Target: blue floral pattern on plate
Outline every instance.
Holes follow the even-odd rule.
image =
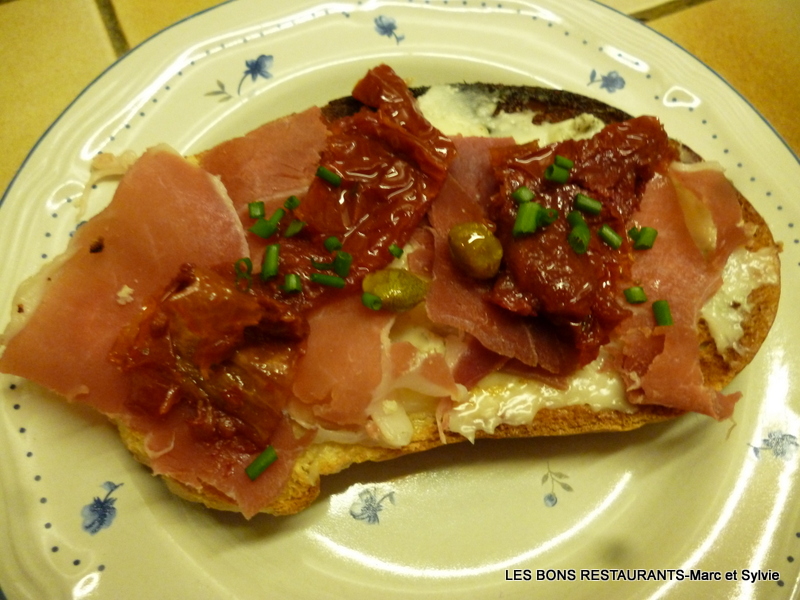
[[[262,54],[255,59],[245,61],[246,68],[237,88],[237,95],[241,96],[242,86],[249,76],[254,83],[260,77],[266,79],[272,78],[272,74],[270,71],[274,62],[274,56]],[[221,80],[217,80],[217,89],[206,93],[205,96],[218,96],[220,102],[229,100],[234,97],[227,89],[225,83]]]
[[[383,504],[387,499],[394,505],[395,499],[393,490],[380,496],[381,492],[378,488],[374,487],[363,490],[359,493],[359,497],[358,501],[354,502],[350,509],[350,514],[354,519],[364,521],[370,524],[379,524],[379,513],[384,509]]]
[[[560,472],[552,471],[548,461],[547,466],[547,471],[543,477],[540,484],[545,485],[549,480],[550,484],[550,492],[546,494],[543,499],[545,506],[552,507],[556,505],[558,501],[558,498],[555,492],[555,486],[558,485],[565,491],[572,492],[573,488],[562,480],[570,478],[567,474]]]
[[[117,510],[115,506],[116,499],[111,496],[123,483],[118,484],[108,481],[102,484],[107,493],[103,498],[95,497],[91,503],[84,506],[81,512],[83,520],[82,526],[84,530],[93,535],[97,534],[101,530],[109,527],[112,523],[116,516]]]
[[[375,30],[382,36],[390,37],[394,37],[398,45],[405,38],[405,35],[399,35],[396,33],[397,25],[396,21],[393,17],[389,17],[384,15],[380,15],[374,19]]]
[[[787,459],[791,457],[799,446],[796,436],[778,431],[771,431],[766,438],[762,438],[762,446],[751,446],[756,457],[760,459],[762,450],[769,450],[775,458]]]
[[[618,71],[614,70],[605,75],[598,75],[597,70],[593,69],[590,75],[590,82],[586,85],[591,85],[595,83],[599,83],[601,89],[606,89],[609,93],[613,93],[624,88],[626,83],[624,78],[620,75]]]

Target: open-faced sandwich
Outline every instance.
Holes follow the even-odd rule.
[[[466,439],[544,436],[628,430],[695,411],[721,421],[731,416],[739,395],[721,391],[753,358],[772,324],[779,298],[779,249],[763,220],[714,164],[669,137],[656,117],[632,117],[593,99],[550,89],[474,84],[412,88],[385,64],[369,71],[349,97],[293,114],[188,158],[160,145],[133,159],[103,155],[96,160],[97,177],[120,170],[121,178],[110,206],[78,228],[66,253],[20,287],[4,337],[0,371],[22,376],[109,416],[128,448],[178,495],[220,509],[286,515],[306,508],[318,494],[320,478],[358,462],[384,460]]]

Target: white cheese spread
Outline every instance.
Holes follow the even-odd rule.
[[[456,86],[432,86],[418,101],[420,109],[427,119],[438,129],[448,136],[456,135],[490,137],[513,137],[516,143],[523,144],[537,139],[541,146],[569,139],[583,139],[591,137],[602,129],[605,123],[592,115],[586,114],[557,123],[533,124],[536,112],[528,111],[509,113],[502,111],[496,112],[497,98],[486,94],[459,90]]]
[[[722,273],[723,284],[717,292],[701,309],[701,315],[707,324],[718,349],[722,351],[732,348],[741,354],[742,350],[739,342],[743,334],[742,324],[751,310],[749,295],[755,289],[764,285],[775,285],[779,283],[778,261],[775,249],[766,247],[753,253],[743,248],[739,248],[732,253]]]
[[[449,416],[449,429],[462,435],[474,443],[476,431],[492,434],[501,423],[513,426],[530,424],[540,408],[558,408],[577,405],[587,405],[596,410],[615,410],[632,413],[636,409],[625,400],[625,388],[621,377],[613,371],[602,369],[604,360],[602,356],[572,375],[567,389],[559,389],[540,382],[503,373],[494,373],[484,378],[469,394],[468,400],[455,406]]]

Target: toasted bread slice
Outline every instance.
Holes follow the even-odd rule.
[[[297,513],[311,504],[320,492],[320,477],[338,472],[356,463],[386,460],[465,440],[460,434],[440,431],[433,413],[409,414],[414,430],[411,442],[400,448],[394,448],[326,442],[312,444],[296,462],[292,477],[278,499],[263,511],[274,515],[287,515]],[[647,424],[673,419],[685,413],[679,410],[657,406],[642,405],[633,412],[610,410],[597,411],[586,404],[555,409],[541,409],[530,424],[521,426],[500,425],[492,436],[478,431],[477,437],[510,438],[569,435],[596,432],[618,432],[632,430]],[[766,337],[776,315],[780,290],[780,283],[763,285],[752,291],[749,298],[752,308],[742,325],[744,331],[739,350],[719,351],[703,319],[697,323],[697,338],[701,353],[701,367],[707,384],[718,390],[724,388],[753,358]],[[599,101],[568,92],[540,88],[483,84],[463,84],[458,89],[492,96],[497,102],[497,111],[513,112],[533,110],[541,122],[558,122],[587,113],[606,123],[626,120],[630,115]],[[164,476],[170,490],[178,496],[220,510],[239,510],[232,500],[213,488],[194,489]],[[763,219],[743,196],[739,194],[745,222],[755,232],[747,248],[752,251],[767,248],[773,249],[776,262],[780,250]],[[149,464],[142,435],[118,423],[123,441],[139,461]],[[363,105],[349,97],[333,101],[323,108],[324,117],[334,120],[353,113]],[[681,158],[685,163],[697,162],[701,157],[681,144]],[[427,87],[413,90],[418,97],[426,92]]]

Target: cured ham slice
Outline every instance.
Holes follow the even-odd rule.
[[[443,354],[421,352],[408,341],[391,341],[390,331],[395,321],[395,314],[385,311],[373,311],[364,307],[359,296],[352,295],[343,297],[326,304],[312,313],[309,318],[310,329],[304,355],[298,362],[293,388],[296,398],[306,407],[294,405],[295,412],[299,415],[309,409],[318,418],[336,427],[365,426],[372,402],[391,397],[393,391],[401,389],[410,390],[434,397],[458,395],[459,390]]]
[[[349,295],[324,305],[309,316],[310,329],[304,356],[298,361],[293,390],[299,401],[309,406],[316,416],[341,426],[365,424],[366,410],[372,399],[373,390],[380,384],[382,376],[382,337],[393,321],[392,313],[371,311],[363,306],[359,296]]]
[[[674,325],[656,328],[649,305],[639,307],[618,329],[621,340],[621,366],[630,388],[629,399],[635,403],[660,404],[684,410],[697,412],[721,419],[729,417],[740,394],[722,394],[705,385],[699,361],[699,350],[696,325],[701,307],[721,285],[721,269],[731,252],[745,242],[747,238],[741,226],[741,212],[735,192],[720,171],[713,169],[671,170],[669,176],[657,176],[649,184],[633,221],[659,230],[653,249],[637,253],[631,276],[645,288],[650,300],[665,299],[669,301]],[[680,177],[681,184],[695,191],[699,200],[708,208],[716,226],[716,241],[712,250],[704,253],[692,237],[675,187],[670,176]]]
[[[109,354],[121,330],[141,311],[145,301],[162,290],[185,262],[200,265],[230,264],[249,253],[243,231],[231,202],[215,178],[162,145],[145,152],[123,177],[108,208],[78,229],[65,256],[37,277],[46,279],[37,307],[24,307],[26,324],[8,340],[0,362],[1,371],[27,378],[74,401],[90,405],[143,437],[143,451],[156,474],[168,475],[192,489],[212,488],[239,503],[245,516],[252,516],[276,496],[291,470],[294,459],[306,444],[296,439],[285,421],[279,424],[271,442],[281,455],[270,474],[253,485],[244,474],[244,467],[253,459],[253,453],[198,442],[187,424],[196,416],[179,409],[160,419],[127,409],[130,386],[125,374],[109,361]]]
[[[325,147],[328,131],[318,107],[313,107],[304,111],[265,124],[243,136],[228,140],[198,155],[199,165],[209,172],[220,177],[246,230],[253,225],[254,220],[249,217],[248,202],[264,201],[267,217],[291,195],[303,196],[309,186],[319,161],[320,154]],[[247,237],[254,264],[260,264],[267,241],[248,232]]]
[[[575,354],[569,346],[558,338],[554,330],[542,322],[514,314],[485,299],[491,290],[491,284],[479,282],[461,273],[451,259],[447,237],[450,228],[458,223],[485,220],[489,199],[485,194],[493,193],[496,186],[478,182],[494,180],[490,162],[489,149],[511,144],[510,140],[485,138],[456,138],[456,147],[459,152],[441,192],[431,207],[429,215],[433,230],[434,255],[433,266],[433,277],[426,300],[428,315],[432,322],[456,328],[477,338],[485,348],[503,357],[516,359],[529,366],[540,366],[551,372],[564,373],[573,369],[576,363]]]
[[[230,202],[216,180],[169,149],[162,146],[146,151],[121,180],[113,200],[105,210],[76,231],[67,253],[53,269],[47,269],[37,277],[46,279],[38,307],[21,307],[27,316],[25,326],[8,341],[0,363],[0,370],[30,379],[72,400],[78,400],[111,415],[120,414],[125,395],[121,377],[108,361],[107,356],[118,333],[141,309],[144,301],[157,292],[174,276],[182,263],[211,264],[234,261],[248,253],[239,222]]]

